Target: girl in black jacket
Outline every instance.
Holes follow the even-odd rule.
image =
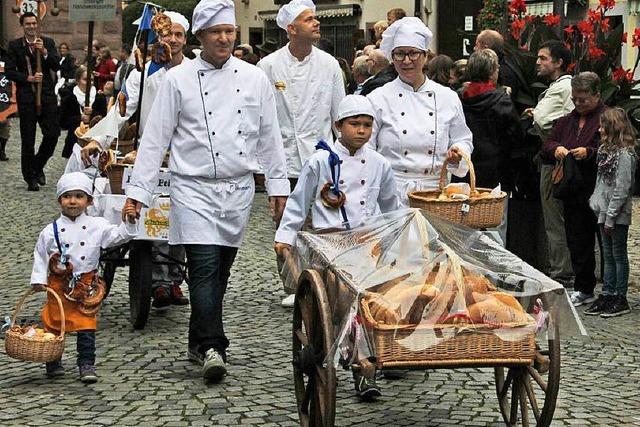
[[[74,144],[78,141],[74,132],[81,122],[87,123],[96,116],[105,116],[107,108],[107,101],[105,96],[101,93],[97,93],[95,87],[91,85],[90,98],[90,107],[84,107],[87,82],[87,73],[85,67],[80,67],[77,72],[75,77],[76,83],[65,87],[60,90],[61,101],[60,110],[60,127],[68,131],[62,153],[62,157],[67,158],[71,156]]]

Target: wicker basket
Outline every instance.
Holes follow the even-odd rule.
[[[120,163],[115,163],[108,166],[107,170],[107,174],[109,181],[111,192],[113,194],[124,194],[124,191],[122,183],[123,179],[124,171],[127,165]]]
[[[45,290],[56,298],[61,315],[61,327],[60,334],[53,339],[45,340],[39,337],[26,337],[22,334],[16,331],[9,329],[5,335],[5,348],[7,355],[15,359],[26,361],[39,362],[49,362],[61,359],[64,349],[65,327],[65,316],[63,306],[59,296],[51,289],[46,286]],[[22,306],[28,297],[36,292],[32,289],[29,289],[18,303],[13,315],[11,326],[15,325],[17,316]]]
[[[119,139],[121,140],[114,140],[111,144],[110,148],[113,150],[118,150],[121,154],[123,156],[129,153],[134,150],[134,145],[135,141],[133,139],[129,140],[123,140]]]
[[[480,193],[490,192],[490,189],[476,188],[476,179],[474,167],[469,157],[463,153],[462,157],[467,161],[469,168],[471,195],[468,200],[438,200],[446,184],[447,173],[446,172],[448,161],[443,164],[440,175],[439,190],[409,192],[408,196],[410,207],[419,208],[450,221],[474,228],[491,228],[499,226],[502,222],[507,196],[503,191],[499,197],[491,198],[473,198]]]
[[[373,318],[366,298],[361,298],[362,313],[366,324],[370,325],[377,362],[380,366],[395,367],[430,367],[445,366],[449,367],[503,365],[528,365],[534,358],[536,353],[535,330],[531,324],[505,324],[503,328],[510,328],[517,334],[515,340],[504,341],[485,325],[465,325],[462,331],[460,325],[392,325],[380,324]],[[403,340],[410,341],[410,345],[403,345]],[[529,330],[523,331],[528,326]]]

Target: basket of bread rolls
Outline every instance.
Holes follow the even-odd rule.
[[[115,151],[119,152],[120,155],[126,155],[134,150],[135,140],[137,129],[135,122],[125,128],[120,132],[119,138],[112,141],[110,148]]]
[[[491,228],[499,226],[502,222],[507,196],[506,192],[476,187],[476,177],[474,168],[470,159],[466,154],[462,153],[463,158],[469,166],[470,183],[452,183],[447,185],[447,171],[448,159],[444,163],[441,170],[438,190],[409,192],[408,196],[410,207],[418,208],[426,211],[455,223],[459,223],[472,228]]]
[[[519,360],[533,359],[535,355],[535,345],[536,321],[513,296],[500,290],[486,277],[471,267],[461,267],[459,258],[448,251],[445,259],[427,266],[418,274],[406,274],[369,289],[360,300],[360,309],[364,322],[372,332],[377,360],[382,363],[403,364],[450,364],[458,360],[461,366],[486,363],[490,361]]]
[[[65,317],[62,303],[59,296],[51,289],[46,286],[45,290],[54,297],[57,302],[60,311],[61,325],[61,329],[58,334],[42,329],[36,324],[32,324],[24,326],[20,326],[16,324],[16,320],[21,308],[28,297],[36,292],[32,289],[29,289],[19,302],[12,317],[11,325],[5,334],[5,348],[7,355],[15,359],[24,361],[41,362],[49,362],[60,359],[64,350],[65,328]]]

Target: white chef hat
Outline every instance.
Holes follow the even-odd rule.
[[[57,183],[56,190],[56,195],[58,198],[68,191],[80,190],[86,193],[87,195],[92,196],[93,192],[93,182],[84,172],[72,172],[71,173],[67,173],[61,176]]]
[[[431,31],[418,17],[406,17],[396,21],[383,32],[380,48],[387,58],[391,59],[392,51],[397,47],[401,46],[414,47],[426,52],[433,36]]]
[[[164,14],[169,17],[173,25],[174,24],[178,24],[182,26],[185,31],[185,33],[189,31],[190,27],[190,25],[188,19],[183,15],[177,12],[171,11],[165,11]]]
[[[288,26],[305,10],[310,9],[316,12],[316,7],[312,0],[293,0],[287,4],[282,6],[279,10],[276,18],[276,22],[278,26],[286,31]]]
[[[338,109],[337,122],[345,118],[362,115],[366,115],[374,117],[374,112],[372,104],[365,96],[359,95],[347,95],[340,103]]]
[[[234,4],[232,0],[201,0],[196,6],[193,13],[192,24],[193,22],[192,33],[194,34],[200,30],[208,28],[217,25],[226,24],[235,26],[236,24]]]

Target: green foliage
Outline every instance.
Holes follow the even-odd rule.
[[[491,29],[499,31],[503,28],[505,23],[507,10],[507,0],[484,0],[483,7],[479,13],[477,19],[480,31],[487,29]]]
[[[128,43],[133,43],[137,30],[137,26],[131,24],[141,16],[144,6],[143,4],[136,2],[131,2],[123,11],[122,23],[123,21],[122,38],[123,42]],[[165,7],[169,10],[181,13],[191,22],[193,11],[199,0],[154,0],[153,3]],[[199,45],[197,39],[188,31],[188,37],[187,44],[192,45]]]

